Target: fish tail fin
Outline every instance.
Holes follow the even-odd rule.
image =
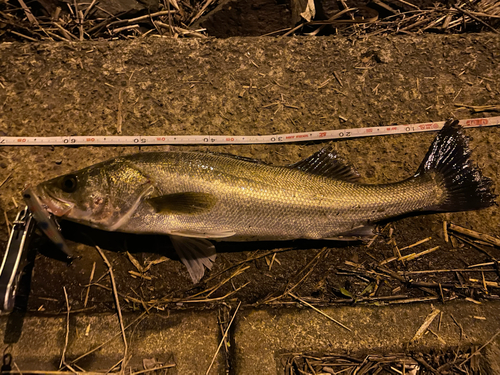
[[[467,137],[463,134],[462,129],[457,120],[450,119],[446,121],[445,125],[435,138],[417,172],[415,177],[433,173],[435,181],[442,187],[444,193],[439,201],[427,209],[435,211],[460,211],[475,210],[492,206],[496,204],[495,200],[496,196],[491,192],[491,179],[482,175],[479,169],[470,158],[470,151]]]

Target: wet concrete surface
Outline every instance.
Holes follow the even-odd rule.
[[[488,344],[479,360],[485,374],[500,375],[499,338],[489,342],[493,334],[500,331],[500,303],[492,302],[479,305],[469,302],[459,302],[442,305],[418,304],[385,307],[369,306],[320,308],[323,313],[345,325],[349,331],[319,313],[306,308],[285,308],[269,309],[241,308],[230,328],[228,346],[223,344],[209,373],[214,374],[276,374],[283,373],[283,358],[292,353],[343,353],[349,355],[377,353],[424,352]],[[124,315],[124,326],[132,325],[127,331],[129,369],[142,369],[143,360],[154,360],[157,366],[175,365],[166,374],[206,374],[222,338],[218,322],[218,312],[213,310],[200,312],[158,312],[145,315],[138,313]],[[106,371],[124,357],[124,348],[117,316],[112,314],[77,314],[70,317],[67,349],[64,353],[65,362],[74,368],[80,366],[88,371]],[[33,369],[49,371],[58,369],[64,349],[68,321],[65,316],[55,317],[25,316],[23,323],[23,331],[18,340],[7,347],[4,353],[11,354],[21,371],[28,373]],[[415,342],[413,338],[426,319],[436,308],[441,312],[429,327],[435,334],[428,332]],[[0,334],[5,338],[13,328],[2,317],[0,325]],[[103,347],[80,359],[74,361],[105,342]],[[227,369],[225,363],[230,363],[231,367]]]
[[[1,329],[3,338],[12,337],[22,324],[21,333],[15,341],[7,346],[7,350],[21,371],[29,373],[29,370],[49,371],[59,369],[64,352],[64,363],[70,365],[66,369],[82,367],[87,371],[101,372],[109,370],[126,357],[127,369],[144,369],[143,360],[155,361],[154,367],[165,367],[164,373],[187,374],[201,374],[207,372],[219,342],[217,313],[196,311],[198,312],[176,312],[143,314],[125,314],[123,318],[124,327],[132,326],[127,331],[127,351],[125,355],[123,339],[117,315],[109,314],[85,315],[71,315],[69,321],[68,343],[64,351],[68,324],[67,316],[49,317],[32,316],[3,318]],[[221,354],[215,360],[211,371],[212,375],[225,373],[225,364]],[[100,349],[92,351],[103,344]]]
[[[306,309],[287,309],[249,311],[241,314],[236,322],[237,326],[234,338],[236,344],[235,353],[235,374],[275,373],[270,371],[275,365],[278,370],[283,367],[281,358],[290,353],[346,353],[355,354],[413,352],[427,351],[431,348],[448,348],[462,346],[465,342],[474,343],[488,342],[500,322],[497,318],[500,305],[495,303],[478,306],[471,303],[451,303],[443,306],[434,306],[443,312],[440,324],[437,318],[429,328],[438,334],[439,338],[429,333],[419,340],[413,341],[414,336],[429,314],[433,311],[433,307],[427,304],[417,304],[409,306],[375,307],[377,306],[340,307],[322,308],[321,311],[345,325],[349,331],[316,312]],[[499,360],[491,354],[488,359],[492,368],[499,370]],[[460,329],[450,316],[450,313],[464,327],[466,338],[461,337]],[[484,316],[488,316],[488,320],[480,320]]]

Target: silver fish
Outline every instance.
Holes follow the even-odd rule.
[[[190,152],[151,152],[118,157],[42,183],[34,189],[42,202],[54,215],[104,230],[146,234],[169,234],[175,248],[194,282],[198,282],[204,274],[204,266],[210,268],[215,258],[215,248],[209,240],[240,241],[307,239],[339,239],[364,237],[372,233],[373,224],[383,219],[417,211],[458,211],[479,209],[493,205],[496,200],[490,189],[491,181],[482,175],[469,159],[468,140],[462,133],[457,121],[450,120],[438,134],[415,175],[401,182],[378,185],[360,184],[356,173],[337,155],[330,149],[323,149],[306,159],[288,166],[273,166],[249,159],[221,154]]]

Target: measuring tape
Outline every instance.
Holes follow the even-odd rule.
[[[251,144],[274,143],[285,143],[352,138],[394,134],[415,133],[419,132],[436,131],[442,128],[445,122],[435,122],[401,125],[346,129],[270,135],[248,135],[244,136],[228,135],[211,135],[147,136],[64,136],[44,137],[0,137],[0,146],[78,146],[93,145],[91,146],[122,145],[167,145],[192,144],[201,145],[212,144],[216,145],[227,144]],[[500,125],[500,116],[494,117],[459,120],[460,125],[466,128],[483,127]]]

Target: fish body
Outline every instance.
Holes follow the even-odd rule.
[[[470,162],[467,141],[456,122],[449,121],[437,136],[416,174],[402,182],[374,185],[358,183],[358,174],[330,149],[323,149],[308,158],[290,166],[273,166],[249,159],[221,154],[190,152],[158,152],[142,153],[115,158],[40,184],[34,189],[39,198],[51,212],[64,218],[105,230],[145,234],[165,234],[170,236],[176,249],[195,283],[203,276],[205,266],[209,268],[215,257],[215,248],[208,239],[236,241],[307,239],[335,239],[367,236],[371,224],[384,219],[415,211],[456,211],[483,208],[494,204],[495,197],[490,190],[490,181]]]
[[[151,152],[116,158],[110,163],[99,166],[109,175],[125,173],[135,175],[134,180],[143,180],[145,193],[140,200],[133,195],[128,198],[137,202],[129,209],[119,202],[115,203],[114,208],[121,218],[117,221],[96,222],[95,226],[124,232],[179,235],[244,241],[271,239],[278,240],[331,238],[387,217],[394,216],[428,207],[439,201],[442,192],[434,181],[426,175],[394,184],[380,185],[369,185],[335,179],[305,172],[299,169],[266,165],[218,154],[189,152]]]

